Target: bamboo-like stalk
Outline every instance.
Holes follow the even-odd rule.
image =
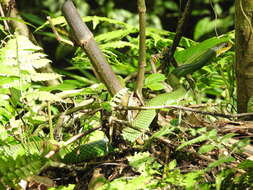
[[[107,62],[103,54],[99,48],[93,37],[93,35],[86,25],[82,20],[73,3],[71,0],[67,0],[63,5],[62,10],[63,14],[69,25],[73,31],[74,37],[78,45],[83,48],[89,58],[90,59],[93,66],[101,81],[102,82],[104,83],[111,94],[114,95],[123,88],[115,74],[110,66]]]
[[[139,36],[139,57],[138,66],[139,64],[138,70],[137,81],[135,91],[136,94],[143,103],[142,92],[142,90],[144,85],[146,60],[146,9],[145,0],[138,0],[138,4],[139,20],[139,31],[140,29]]]
[[[4,28],[9,34],[10,32],[10,28],[6,20],[3,20]],[[5,14],[2,6],[0,2],[0,13],[1,17],[5,17]]]
[[[177,46],[178,46],[183,34],[185,26],[190,15],[192,11],[192,6],[193,2],[192,0],[188,0],[186,6],[185,6],[183,14],[178,23],[176,31],[176,34],[174,38],[172,46],[164,53],[164,60],[162,66],[161,66],[163,73],[165,73],[169,70],[167,69],[170,63],[172,63],[176,68],[177,66],[177,64],[175,60],[174,59],[174,54],[176,50]]]

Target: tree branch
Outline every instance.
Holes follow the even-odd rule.
[[[174,59],[174,54],[176,50],[177,46],[178,46],[183,34],[184,30],[185,27],[188,19],[191,13],[192,9],[191,9],[193,2],[192,0],[188,0],[184,10],[183,14],[178,23],[176,31],[176,34],[174,38],[172,46],[165,51],[164,54],[164,60],[162,65],[161,66],[163,73],[167,73],[168,69],[167,69],[170,63],[172,63],[174,67],[177,67],[177,64],[175,60]]]
[[[139,64],[138,70],[137,81],[135,91],[136,95],[137,95],[143,104],[142,89],[144,85],[145,75],[146,57],[146,16],[146,9],[145,0],[138,0],[138,4],[139,20],[139,31],[140,29],[139,36]]]
[[[62,10],[63,14],[69,25],[73,31],[74,37],[78,45],[83,48],[89,58],[101,81],[104,83],[111,94],[114,95],[123,88],[113,71],[109,64],[107,62],[103,54],[99,48],[93,37],[93,35],[86,25],[82,20],[73,3],[71,0],[67,0],[63,5]]]

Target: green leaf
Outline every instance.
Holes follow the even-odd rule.
[[[87,17],[83,17],[83,21],[86,22],[93,22],[93,28],[97,26],[98,23],[106,22],[112,24],[123,26],[130,26],[123,22],[116,20],[105,17],[93,16],[85,16]],[[64,17],[62,16],[54,18],[51,19],[53,25],[66,25],[67,23]],[[47,20],[46,22],[35,30],[35,32],[36,32],[46,27],[47,26],[49,26],[49,22]]]
[[[0,20],[2,21],[6,20],[10,21],[14,21],[22,23],[26,25],[28,25],[34,28],[36,28],[36,27],[28,22],[26,22],[22,19],[15,17],[4,17],[0,16]]]
[[[51,93],[44,91],[35,91],[33,92],[29,92],[25,95],[24,96],[26,99],[27,97],[28,102],[31,101],[36,100],[45,101],[60,102],[64,102],[64,100],[63,100],[57,96]]]
[[[223,157],[219,158],[220,159],[216,161],[209,164],[207,170],[208,170],[215,167],[219,166],[224,163],[235,161],[235,158],[231,156],[221,156]]]
[[[11,156],[1,156],[0,159],[0,169],[1,183],[2,181],[5,185],[9,185],[13,188],[21,179],[25,179],[30,176],[37,175],[38,175],[41,169],[48,161],[47,159],[38,155],[23,155],[13,159],[13,157]]]
[[[3,127],[0,123],[0,142],[3,141],[5,141],[8,137],[8,133],[4,126]],[[0,110],[0,115],[1,113],[0,118],[1,118],[2,113],[1,112],[1,108]]]
[[[148,152],[144,152],[142,153],[137,153],[133,156],[131,156],[127,157],[128,160],[130,165],[136,169],[141,173],[143,173],[145,169],[145,166],[148,160],[150,162],[154,160],[150,155]]]
[[[11,66],[3,64],[1,64],[0,75],[1,76],[5,77],[8,76],[18,77],[19,75],[19,69],[16,67]]]
[[[31,81],[42,81],[51,80],[55,79],[60,78],[60,75],[53,73],[37,73],[36,69],[42,68],[51,62],[51,61],[45,57],[47,56],[43,53],[39,52],[42,48],[38,46],[33,44],[26,36],[17,35],[10,39],[7,43],[5,47],[1,49],[1,57],[0,64],[1,62],[0,76],[8,76],[19,77],[23,81],[21,85],[25,85],[25,83],[31,83]],[[14,82],[18,82],[14,81],[8,84],[10,86],[15,86]]]
[[[137,49],[137,46],[129,42],[123,41],[116,41],[114,42],[115,41],[104,44],[101,44],[100,47],[102,49],[106,49],[110,48],[117,49],[127,47],[129,47]]]
[[[156,74],[152,74],[148,76],[145,80],[145,82],[144,87],[146,88],[150,88],[152,90],[161,90],[165,88],[163,87],[165,87],[163,83],[162,83],[166,78],[163,74],[155,73]]]
[[[214,129],[212,130],[206,134],[204,134],[198,137],[191,140],[187,141],[186,142],[181,144],[177,149],[177,150],[181,149],[186,146],[201,142],[205,141],[206,140],[212,139],[217,137],[217,131]]]
[[[161,83],[155,82],[151,84],[145,86],[146,88],[150,88],[152,90],[156,91],[161,90],[165,88],[165,85]]]
[[[169,2],[164,2],[164,6],[168,9],[175,11],[178,11],[179,8],[177,3],[172,1],[167,1]]]
[[[247,112],[253,112],[253,96],[251,96],[248,101],[247,106]]]
[[[176,166],[177,165],[177,161],[175,159],[173,160],[169,163],[168,168],[169,170],[173,170]]]
[[[239,134],[233,133],[227,133],[229,134],[225,134],[223,137],[222,135],[221,142],[227,142],[228,141],[235,136]]]
[[[47,189],[49,190],[74,190],[74,189],[76,185],[74,184],[68,184],[68,186],[64,186],[62,185],[55,187]]]
[[[101,34],[95,37],[95,40],[98,42],[107,42],[109,41],[122,39],[124,37],[132,33],[133,33],[137,32],[136,28],[129,28],[127,29],[115,30],[115,31],[104,33],[106,34]]]
[[[80,82],[76,80],[64,80],[63,83],[60,84],[55,86],[51,86],[41,87],[40,90],[42,91],[46,91],[61,90],[59,91],[73,90],[77,88],[79,88],[83,86],[83,83]]]
[[[65,24],[66,24],[66,20],[65,19],[63,16],[59,16],[61,17],[51,18],[51,20],[54,26],[56,25]],[[49,21],[46,21],[46,22],[36,29],[35,32],[36,32],[46,27],[47,26],[49,26]]]
[[[30,22],[31,22],[38,25],[42,25],[44,22],[40,17],[34,14],[29,13],[21,12],[22,17],[23,17]]]
[[[183,180],[186,187],[186,189],[196,189],[193,187],[196,187],[196,183],[197,184],[199,180],[197,179],[200,178],[204,173],[204,171],[203,170],[199,170],[197,171],[191,172],[184,175],[184,180]]]
[[[163,127],[158,131],[156,132],[149,138],[158,138],[169,134],[173,133],[173,132],[176,128],[170,125],[167,125]]]
[[[238,169],[239,168],[246,170],[250,169],[251,171],[253,168],[253,161],[251,160],[246,160],[242,162],[238,165]]]
[[[216,190],[223,190],[221,189],[222,185],[222,182],[229,176],[233,173],[231,169],[224,169],[226,170],[222,170],[215,178],[215,182]]]
[[[11,102],[15,108],[17,105],[21,105],[20,98],[21,100],[21,91],[15,88],[9,88],[11,94],[10,98],[11,96]]]
[[[166,78],[163,74],[157,73],[153,74],[151,74],[146,77],[145,81],[145,85],[147,85],[151,84],[155,82],[161,82],[165,80]]]
[[[211,20],[210,17],[206,17],[202,19],[196,24],[196,26],[194,32],[194,39],[197,40],[202,37],[202,36],[211,32],[215,31],[215,29],[220,28],[225,28],[232,25],[233,23],[232,17],[227,17],[223,19],[219,19]]]
[[[204,144],[206,145],[202,145],[199,149],[198,153],[201,154],[207,153],[217,148],[215,147],[217,146],[210,144]]]

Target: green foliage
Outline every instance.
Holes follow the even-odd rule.
[[[152,180],[152,175],[156,174],[157,172],[156,170],[160,168],[162,166],[154,160],[150,155],[149,153],[139,153],[128,157],[129,163],[134,169],[140,173],[140,175],[133,178],[129,180],[124,178],[124,177],[116,179],[100,188],[99,187],[100,190],[105,189],[111,190],[116,189],[125,189],[123,190],[132,189],[142,189],[140,188],[150,189],[150,187],[158,181],[153,178]]]
[[[163,87],[165,87],[163,83],[162,83],[166,78],[163,74],[155,73],[156,74],[152,74],[148,76],[145,78],[145,82],[144,87],[146,88],[150,88],[152,90],[161,90],[165,88]]]
[[[15,35],[17,36],[9,36],[5,44],[0,51],[0,63],[3,67],[0,69],[1,85],[2,89],[0,93],[1,101],[1,111],[0,124],[1,128],[0,149],[0,160],[1,164],[0,169],[1,181],[2,185],[6,186],[16,187],[20,180],[39,173],[48,160],[44,158],[44,155],[51,149],[49,145],[40,139],[32,139],[28,137],[32,131],[36,126],[35,121],[38,117],[32,107],[36,105],[35,101],[42,100],[59,101],[60,98],[56,99],[56,96],[47,92],[43,92],[35,89],[32,85],[36,82],[40,82],[59,78],[60,75],[52,73],[38,73],[37,70],[47,65],[51,62],[41,50],[43,50],[38,46],[34,45],[29,39],[23,36]],[[27,112],[21,120],[19,116],[21,112]],[[42,121],[46,121],[46,117],[41,117]],[[24,134],[24,124],[27,130]],[[27,100],[28,105],[24,105]],[[18,141],[19,137],[22,141]]]
[[[21,107],[26,109],[30,109],[28,105],[34,105],[36,100],[58,101],[62,101],[61,99],[53,94],[46,92],[40,91],[32,86],[34,82],[41,82],[54,79],[58,79],[61,75],[54,73],[41,73],[36,70],[48,65],[51,61],[47,59],[45,54],[41,52],[42,49],[38,46],[34,45],[27,37],[16,35],[18,36],[10,36],[5,46],[1,48],[0,55],[1,53],[0,63],[2,66],[0,72],[1,84],[2,87],[0,93],[2,105],[1,110],[2,113],[0,122],[4,124],[12,119],[16,124],[12,126],[15,127],[21,124],[21,120],[15,121],[14,117],[20,113],[18,112],[23,110],[19,108]],[[25,105],[25,102],[29,102],[29,104]],[[29,114],[33,114],[31,111]]]
[[[234,23],[233,18],[234,10],[234,6],[230,5],[229,9],[228,10],[229,14],[224,15],[224,7],[221,5],[222,1],[216,1],[212,2],[208,1],[209,2],[205,2],[205,4],[209,4],[211,6],[213,14],[214,14],[214,18],[212,18],[211,19],[210,14],[207,14],[202,18],[198,21],[195,27],[193,37],[196,40],[198,40],[206,36],[210,35],[210,33],[215,34],[213,33],[218,33],[228,31],[228,27],[229,29]],[[206,8],[207,13],[209,12]]]
[[[72,190],[76,187],[75,186],[74,184],[71,184],[67,186],[60,186],[52,188],[49,188],[49,190]]]
[[[34,175],[37,175],[39,172],[43,167],[47,161],[47,159],[42,157],[38,155],[26,154],[28,155],[19,156],[14,159],[12,156],[1,156],[0,159],[0,173],[1,181],[2,185],[7,186],[15,187],[20,180],[22,179],[26,179],[26,177]]]
[[[194,117],[187,112],[163,109],[158,116],[159,122],[154,122],[158,110],[150,110],[140,111],[131,123],[133,127],[116,126],[112,129],[107,129],[111,124],[107,122],[110,115],[117,117],[119,113],[111,108],[110,101],[111,97],[103,84],[99,83],[93,73],[90,61],[81,49],[77,49],[74,55],[69,60],[61,48],[57,48],[58,52],[50,52],[55,55],[60,55],[59,60],[69,65],[62,69],[56,68],[57,73],[40,73],[39,69],[51,63],[40,47],[34,44],[24,36],[13,35],[6,38],[0,50],[0,164],[0,187],[6,188],[11,187],[16,188],[21,179],[27,180],[30,175],[38,175],[41,170],[52,162],[44,158],[49,151],[60,147],[59,153],[49,160],[60,163],[60,168],[64,163],[67,169],[71,165],[81,162],[85,162],[85,166],[80,167],[70,167],[74,170],[77,168],[78,174],[83,173],[90,176],[94,164],[89,162],[105,156],[115,159],[122,156],[129,147],[134,149],[123,155],[124,165],[133,172],[124,174],[125,169],[117,168],[113,171],[122,176],[107,182],[101,189],[211,189],[235,189],[252,187],[252,161],[240,162],[236,154],[240,154],[245,146],[249,144],[249,139],[241,140],[230,148],[226,145],[236,134],[227,134],[221,136],[218,130],[212,129],[212,126],[204,127],[205,122],[215,123],[216,118],[209,116],[203,116],[204,122],[199,122],[195,125]],[[170,93],[164,93],[164,84],[171,78],[160,73],[150,74],[151,68],[149,63],[152,56],[171,46],[176,33],[162,30],[162,23],[158,16],[166,14],[164,20],[178,16],[182,5],[169,1],[156,0],[146,2],[153,5],[148,11],[147,46],[147,71],[144,88],[145,106],[186,105],[205,103],[214,103],[221,106],[209,106],[204,109],[226,113],[232,113],[235,102],[233,64],[234,52],[231,50],[212,60],[204,59],[204,64],[180,76],[192,73],[187,79],[181,78],[176,84],[181,87]],[[81,11],[82,16],[91,12],[104,14],[92,14],[104,16],[85,16],[84,20],[93,31],[95,38],[104,54],[125,87],[133,90],[135,86],[135,78],[130,76],[138,71],[138,18],[136,14],[116,7],[117,1],[94,0],[95,5],[99,5],[97,10],[89,10],[91,5],[80,0],[75,1]],[[233,42],[234,38],[233,32],[219,37],[211,37],[201,42],[197,42],[185,37],[182,38],[174,56],[179,65],[185,65],[195,63],[210,49],[223,42]],[[203,39],[216,29],[232,26],[231,14],[225,18],[212,19],[208,7],[202,10],[193,10],[193,16],[203,17],[195,27],[194,36],[195,40]],[[58,32],[62,35],[66,34],[67,25],[65,19],[58,14],[62,1],[46,0],[42,2],[37,1],[32,3],[41,3],[51,11],[50,15],[55,16],[52,21]],[[44,22],[39,16],[32,13],[22,13],[27,20],[35,25],[42,25],[34,31],[43,41],[54,38],[53,32],[49,32],[49,21]],[[99,135],[94,132],[78,140],[74,140],[69,138],[98,126],[104,126]],[[52,121],[52,128],[56,129],[60,126],[58,142],[49,140],[49,121]],[[111,143],[123,145],[115,148],[107,140],[105,136],[119,129],[120,133],[115,137],[118,141]],[[54,79],[58,79],[62,76],[61,84],[54,86],[45,86],[43,82]],[[222,1],[216,0],[214,7],[218,14],[222,13]],[[75,184],[67,187],[60,186],[50,189],[74,189]],[[209,5],[209,0],[199,1],[194,2],[198,5]],[[169,66],[168,70],[177,73],[181,69]],[[52,110],[50,119],[46,106],[48,102]],[[136,139],[144,137],[144,144],[135,143]],[[92,102],[80,110],[76,108],[85,104],[87,100]],[[158,68],[162,65],[159,59],[154,64]],[[75,141],[70,145],[65,146],[69,139]],[[0,31],[6,35],[4,28],[0,24]],[[242,174],[237,172],[237,168],[246,171]],[[105,163],[95,164],[94,167],[99,167]],[[203,156],[211,159],[202,161]],[[107,170],[105,174],[108,176],[111,171]],[[227,169],[229,164],[234,169]],[[127,142],[121,139],[121,134]],[[114,154],[110,157],[112,150]],[[233,165],[239,163],[238,167]]]
[[[209,139],[213,139],[216,138],[217,134],[217,131],[215,130],[211,130],[211,131],[202,135],[198,137],[183,143],[177,148],[178,150],[186,146],[201,142],[205,141]]]
[[[194,37],[195,40],[197,40],[204,35],[213,31],[217,29],[218,28],[227,28],[233,24],[233,18],[231,17],[229,17],[222,19],[211,20],[209,17],[204,17],[206,18],[201,19],[197,24],[195,28]]]
[[[6,79],[2,81],[1,85],[7,90],[4,92],[8,92],[7,88],[14,88],[18,89],[23,92],[28,89],[32,82],[38,82],[57,79],[61,76],[54,73],[38,73],[36,69],[39,69],[48,65],[51,61],[45,57],[47,56],[39,51],[43,50],[38,46],[34,45],[26,36],[19,36],[14,36],[9,39],[6,45],[2,48],[0,53],[1,55],[0,63],[2,66],[0,70],[0,77],[5,77]],[[26,98],[24,97],[18,97],[21,98]]]
[[[97,141],[89,143],[79,146],[72,151],[66,154],[62,160],[62,162],[67,163],[72,163],[70,164],[82,162],[84,161],[91,160],[98,157],[104,156],[110,152],[112,152],[112,147],[107,143],[103,140],[98,140],[100,141]]]

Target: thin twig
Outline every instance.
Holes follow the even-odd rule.
[[[55,35],[57,41],[65,43],[71,46],[74,46],[73,42],[65,39],[60,36],[54,25],[50,16],[47,16],[47,19],[51,27],[53,32]]]
[[[160,53],[152,55],[151,54],[150,66],[151,64],[151,69],[152,73],[157,73],[156,64],[158,59],[162,58],[162,54]]]
[[[86,103],[85,101],[85,104],[77,106],[74,107],[67,110],[66,110],[64,114],[67,115],[69,115],[79,111],[82,110],[86,109],[87,107],[93,103],[94,103],[95,99],[91,98],[93,99],[88,99]],[[58,118],[61,114],[62,113],[55,115],[53,118],[53,119]]]
[[[64,143],[61,147],[59,145],[55,150],[51,150],[45,157],[45,158],[49,158],[56,154],[61,148],[66,146],[85,136],[93,132],[102,128],[100,125],[99,127],[98,127],[91,129],[88,130],[82,133],[76,135],[72,137],[68,140],[65,142]]]
[[[253,114],[253,112],[248,113],[232,114],[226,114],[213,112],[203,111],[182,106],[168,105],[164,106],[151,106],[147,107],[143,106],[142,107],[134,106],[127,106],[114,108],[117,110],[149,110],[166,109],[175,109],[187,111],[193,112],[201,114],[214,116],[219,117],[228,118],[228,119],[241,117],[252,116]]]
[[[174,54],[176,50],[177,46],[178,46],[183,34],[185,26],[190,15],[192,10],[191,8],[193,0],[188,0],[186,5],[182,16],[178,23],[176,31],[176,34],[174,38],[172,46],[165,52],[164,56],[164,60],[162,66],[161,66],[163,73],[165,73],[169,70],[167,69],[170,63],[172,63],[176,68],[177,66],[177,64],[175,60],[174,59]]]
[[[54,132],[52,121],[51,108],[50,102],[48,101],[47,101],[48,115],[49,129],[50,129],[49,133],[51,141],[52,140],[54,140],[54,134],[53,136]]]
[[[54,139],[58,141],[62,140],[62,133],[61,135],[62,131],[62,128],[65,116],[65,114],[66,113],[62,112],[59,117],[54,128]]]
[[[139,37],[139,63],[137,81],[135,91],[136,94],[143,104],[142,89],[144,85],[145,74],[146,58],[146,9],[145,0],[138,0],[139,21],[139,30],[140,28]]]
[[[3,20],[4,27],[7,32],[10,33],[10,28],[6,20]],[[5,14],[2,6],[0,2],[0,13],[1,17],[5,17]]]

